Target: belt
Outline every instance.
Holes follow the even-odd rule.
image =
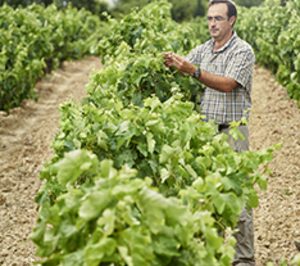
[[[218,126],[218,130],[219,132],[226,129],[230,127],[230,125],[228,124],[219,124]]]

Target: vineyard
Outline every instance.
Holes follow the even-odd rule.
[[[95,28],[100,28],[100,23],[99,19],[83,9],[79,11],[70,7],[63,11],[58,11],[54,5],[45,8],[38,5],[33,5],[25,9],[14,9],[5,5],[0,8],[0,29],[1,33],[0,42],[1,49],[0,58],[0,67],[1,71],[0,82],[0,110],[7,110],[13,107],[19,106],[22,100],[30,97],[34,97],[34,85],[44,74],[59,66],[60,62],[69,59],[81,58],[83,55],[88,54],[93,44],[97,42],[97,35],[93,33]]]
[[[30,218],[32,231],[30,237],[34,244],[35,261],[42,265],[162,265],[224,266],[231,265],[234,256],[235,230],[242,209],[259,207],[259,197],[263,197],[269,179],[277,174],[271,160],[278,162],[277,154],[286,149],[281,139],[269,137],[270,141],[260,140],[264,145],[255,145],[260,136],[254,135],[253,149],[239,154],[229,146],[226,135],[219,134],[215,124],[204,122],[195,105],[203,89],[199,82],[164,66],[162,51],[173,51],[184,56],[194,47],[209,38],[206,22],[202,19],[178,24],[171,18],[170,5],[166,0],[150,4],[119,19],[107,16],[105,23],[84,9],[78,10],[71,7],[58,11],[54,5],[45,8],[38,5],[15,9],[5,5],[0,8],[1,36],[1,59],[0,108],[12,114],[1,114],[1,162],[6,166],[5,153],[9,134],[5,131],[19,109],[11,109],[21,104],[26,109],[27,98],[37,97],[39,93],[34,90],[35,85],[45,75],[60,66],[67,71],[68,65],[61,64],[64,60],[79,59],[86,55],[96,55],[101,58],[102,66],[94,59],[85,59],[86,74],[80,65],[64,78],[80,81],[76,86],[67,82],[63,90],[86,90],[86,96],[80,95],[81,101],[70,100],[62,94],[55,101],[67,99],[60,107],[59,128],[57,132],[52,131],[52,145],[51,156],[47,153],[31,173],[36,180],[38,171],[41,183],[34,182],[35,199],[38,205],[38,212]],[[252,45],[256,53],[258,63],[270,69],[292,98],[300,101],[300,42],[297,24],[300,18],[300,7],[296,1],[289,1],[284,8],[269,1],[266,5],[249,9],[241,9],[237,29],[238,34]],[[271,265],[300,265],[300,256],[289,247],[289,253],[278,254]],[[272,260],[272,254],[264,255],[261,249],[258,260],[263,265]],[[298,152],[299,144],[296,118],[293,139],[294,150]],[[258,121],[266,110],[271,111],[254,106],[253,117]],[[238,122],[232,124],[231,133],[234,138],[239,138]],[[299,179],[299,163],[295,160],[293,174]],[[0,198],[0,207],[8,205],[5,192]],[[58,79],[50,91],[65,81]],[[10,218],[10,211],[1,211],[1,215]],[[12,166],[8,166],[0,171],[10,173]],[[93,66],[97,69],[86,81]],[[3,264],[11,251],[1,258]],[[8,180],[3,174],[1,185]],[[251,120],[250,127],[259,127]],[[297,190],[293,195],[299,203]],[[293,226],[300,224],[297,217]],[[28,152],[25,159],[31,161]],[[296,111],[299,117],[299,109],[294,105]],[[295,207],[295,213],[299,213],[299,208]],[[293,234],[299,238],[300,232]],[[298,180],[294,187],[299,188]]]
[[[250,8],[252,10],[242,9],[240,13],[242,18],[237,26],[237,30],[242,38],[246,40],[252,45],[256,52],[257,60],[260,64],[264,65],[274,73],[281,84],[286,87],[290,97],[298,101],[300,100],[300,30],[298,26],[300,21],[300,1],[288,1],[286,6],[283,7],[278,5],[275,1],[267,1],[267,3],[264,7]]]

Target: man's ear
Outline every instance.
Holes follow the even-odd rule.
[[[236,20],[236,16],[231,16],[229,19],[229,21],[232,27],[233,27],[234,23],[235,25]]]

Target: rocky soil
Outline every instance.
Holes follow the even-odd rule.
[[[34,258],[34,247],[28,237],[36,220],[36,206],[34,198],[40,185],[38,177],[40,169],[45,161],[51,157],[51,143],[59,127],[59,105],[67,99],[78,101],[83,98],[85,94],[84,87],[92,70],[100,68],[100,61],[92,56],[76,62],[64,63],[63,68],[42,79],[37,85],[39,100],[35,102],[31,100],[25,101],[22,107],[14,109],[9,115],[0,112],[0,259],[0,265],[32,265]],[[253,88],[253,108],[250,123],[250,133],[251,148],[256,150],[265,148],[276,143],[282,143],[282,148],[276,153],[273,161],[270,166],[272,173],[269,179],[269,185],[267,191],[260,194],[261,198],[260,205],[255,211],[255,220],[257,265],[262,266],[271,261],[278,265],[281,258],[285,256],[288,261],[298,252],[293,241],[300,241],[300,110],[294,102],[288,98],[286,91],[277,84],[269,72],[261,68],[256,67]]]
[[[40,185],[39,177],[39,172],[43,164],[51,155],[51,143],[59,127],[59,105],[63,102],[69,99],[78,101],[84,97],[85,93],[84,86],[88,82],[90,73],[95,69],[100,69],[100,60],[93,57],[89,57],[77,62],[70,62],[64,63],[61,69],[47,76],[36,85],[39,100],[37,102],[30,100],[25,101],[20,108],[13,109],[10,114],[0,113],[0,226],[0,265],[33,265],[34,257],[34,247],[30,240],[28,239],[36,220],[36,206],[34,199],[37,191]]]
[[[252,94],[253,100],[253,105],[250,123],[250,135],[251,148],[256,150],[265,148],[276,143],[281,143],[282,147],[275,155],[270,167],[272,173],[269,179],[269,184],[266,192],[261,193],[260,207],[255,210],[254,224],[255,224],[256,249],[258,266],[265,265],[268,261],[272,261],[275,265],[279,265],[280,259],[284,257],[289,261],[298,251],[296,248],[295,241],[300,241],[300,110],[295,103],[288,96],[286,90],[276,83],[274,79],[269,72],[261,68],[256,68]]]

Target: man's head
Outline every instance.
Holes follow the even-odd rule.
[[[237,17],[237,10],[235,5],[232,1],[228,0],[213,0],[209,2],[209,6],[207,15],[209,30],[212,37],[216,40],[221,40],[230,33],[231,33]]]

